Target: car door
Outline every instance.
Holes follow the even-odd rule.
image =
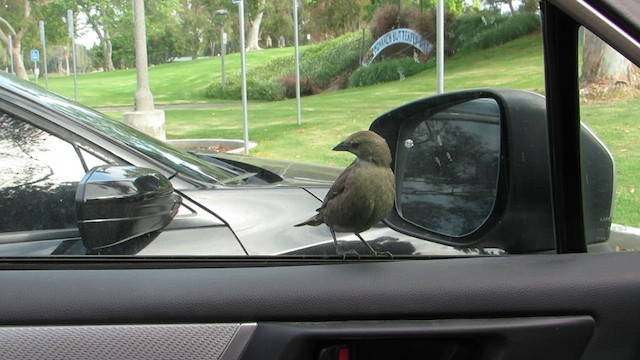
[[[640,357],[640,256],[633,252],[588,253],[584,233],[580,159],[580,105],[578,101],[578,28],[582,24],[640,65],[640,7],[635,1],[589,0],[542,0],[541,6],[543,22],[550,171],[553,204],[553,236],[556,246],[553,252],[507,256],[464,256],[450,257],[420,256],[389,259],[297,257],[229,257],[207,258],[164,257],[95,257],[4,258],[1,263],[0,330],[0,357],[9,359],[66,358],[307,359],[632,359]]]

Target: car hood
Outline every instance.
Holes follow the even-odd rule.
[[[336,254],[331,234],[326,225],[294,227],[299,223],[316,214],[316,209],[321,205],[321,201],[329,187],[271,186],[273,187],[238,187],[187,191],[183,194],[212,212],[228,225],[248,255],[277,255],[281,254],[322,256]],[[389,251],[395,255],[442,254],[459,256],[462,252],[447,246],[415,238],[395,231],[380,223],[371,229],[361,233],[362,237],[369,242],[379,251]],[[353,233],[336,233],[342,250],[354,249],[364,255],[370,255],[369,251],[364,247]]]
[[[343,170],[344,168],[333,166],[268,159],[254,157],[250,156],[222,153],[208,153],[207,155],[219,160],[235,165],[251,172],[259,170],[265,170],[275,176],[279,177],[277,182],[283,185],[292,185],[303,186],[307,185],[314,186],[326,186],[330,187]]]
[[[210,211],[225,222],[236,236],[246,253],[250,255],[274,255],[283,254],[311,256],[335,255],[335,249],[329,228],[324,225],[295,227],[295,225],[315,215],[331,185],[343,170],[343,168],[311,164],[264,159],[247,156],[220,154],[206,154],[251,172],[268,171],[279,178],[277,182],[246,186],[242,185],[183,191],[184,195]],[[380,223],[371,229],[362,233],[363,238],[380,251],[388,251],[396,255],[438,254],[461,255],[460,251],[450,247],[419,239],[395,231]],[[336,233],[342,250],[354,249],[365,256],[370,253],[353,233]]]

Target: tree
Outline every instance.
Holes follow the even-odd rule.
[[[487,10],[494,11],[498,13],[502,13],[501,12],[503,5],[507,5],[509,9],[509,13],[512,14],[516,11],[513,4],[513,0],[484,0],[485,5]]]
[[[260,0],[254,5],[250,7],[249,15],[250,17],[250,27],[246,47],[247,51],[257,50],[261,50],[259,43],[259,37],[260,29],[266,5],[266,0]]]
[[[182,8],[180,14],[181,21],[186,45],[190,52],[192,59],[196,59],[202,46],[204,38],[204,33],[205,29],[209,23],[207,16],[204,12],[203,7],[203,1],[193,0],[181,0],[181,4]]]
[[[538,0],[523,0],[520,7],[520,11],[529,12],[535,12],[539,10]]]
[[[23,49],[36,49],[40,47],[38,23],[39,19],[45,21],[46,35],[48,42],[56,45],[66,41],[66,28],[62,20],[62,7],[57,3],[50,0],[5,0],[0,2],[0,39],[7,49],[9,49],[9,37],[11,35],[12,45],[10,50],[12,54],[14,62],[14,68],[16,75],[24,79],[28,79],[26,68],[24,64]]]
[[[582,55],[582,74],[580,80],[582,86],[593,85],[607,86],[618,85],[637,87],[640,83],[640,69],[588,30],[584,29],[584,41]]]
[[[33,17],[34,8],[46,5],[49,1],[9,0],[0,1],[0,39],[6,47],[12,52],[14,64],[14,68],[17,76],[24,79],[28,78],[22,55],[22,42],[24,37],[34,33],[37,34],[37,19]],[[11,36],[11,47],[10,45],[9,36]]]
[[[102,65],[105,72],[115,70],[112,59],[112,44],[111,31],[119,25],[124,20],[129,19],[129,23],[131,23],[132,14],[131,9],[131,2],[122,0],[68,0],[67,3],[70,7],[75,7],[77,13],[83,13],[86,18],[86,23],[97,36],[102,47],[103,63]]]
[[[147,33],[149,62],[153,64],[158,64],[168,62],[179,56],[183,56],[189,53],[189,47],[184,34],[185,32],[181,20],[182,12],[180,0],[164,0],[162,1],[145,1],[145,20]],[[202,13],[202,17],[207,18],[208,15],[201,9],[193,9]],[[197,52],[201,45],[197,43],[196,57]],[[203,33],[199,29],[199,34]],[[202,35],[198,35],[200,40]],[[193,51],[190,55],[194,56]]]
[[[307,5],[308,13],[314,14],[310,21],[309,28],[311,32],[316,33],[316,37],[336,36],[348,32],[356,31],[364,26],[364,19],[365,15],[364,8],[369,2],[368,0],[313,0]],[[374,2],[377,4],[370,7],[374,9],[383,2]]]

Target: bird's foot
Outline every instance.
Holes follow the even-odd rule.
[[[388,257],[390,259],[394,259],[393,254],[388,251],[381,252],[375,251],[373,252],[374,256],[374,257],[383,256]]]
[[[347,260],[345,259],[349,256],[354,256],[360,259],[360,256],[358,252],[354,250],[343,251],[337,250],[336,249],[337,254],[342,256],[343,260]]]
[[[374,257],[378,257],[379,255],[383,255],[388,257],[391,259],[393,259],[393,255],[389,252],[388,251],[380,252],[376,251],[372,246],[365,241],[359,233],[355,233],[355,234],[364,245],[371,251],[374,256]]]

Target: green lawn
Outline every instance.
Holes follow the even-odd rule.
[[[221,81],[221,62],[219,57],[214,57],[185,62],[177,62],[149,67],[149,83],[156,104],[200,103],[212,101],[204,97],[204,89],[211,81]],[[88,106],[94,107],[115,106],[132,106],[136,87],[136,76],[135,69],[86,74],[78,75],[78,101]],[[249,72],[252,67],[260,66],[272,57],[293,54],[293,48],[277,48],[264,51],[247,53],[247,68]],[[50,75],[49,80],[49,89],[72,98],[74,97],[74,85],[72,76]],[[238,53],[225,56],[225,66],[227,73],[240,70],[240,57]],[[44,81],[41,77],[39,84],[44,86]]]
[[[616,169],[616,184],[614,218],[614,222],[632,226],[640,227],[640,175],[640,152],[638,148],[640,141],[640,123],[637,116],[640,105],[640,99],[604,104],[590,104],[582,106],[581,113],[583,120],[603,141],[614,157]]]
[[[302,126],[297,125],[295,99],[266,103],[250,102],[248,107],[250,139],[260,144],[250,153],[255,156],[344,166],[352,160],[351,155],[329,150],[339,141],[354,131],[368,128],[373,119],[388,110],[413,100],[434,94],[436,87],[436,69],[430,69],[404,80],[362,88],[340,90],[302,98]],[[203,89],[212,81],[220,81],[220,58],[181,62],[152,67],[149,72],[151,90],[157,104],[198,103],[215,103],[224,105],[208,108],[166,110],[167,138],[243,138],[241,103],[204,98]],[[445,74],[445,90],[485,87],[500,87],[524,89],[544,93],[544,81],[541,36],[535,35],[522,38],[496,48],[470,53],[460,53],[447,60]],[[625,100],[607,104],[588,104],[583,106],[583,120],[602,138],[615,156],[617,177],[615,221],[622,224],[640,226],[640,199],[636,191],[640,186],[640,153],[633,147],[640,141],[640,128],[635,115],[640,104],[640,100]],[[93,107],[116,106],[132,106],[136,80],[133,69],[113,72],[82,75],[78,77],[79,101]],[[246,53],[248,71],[266,62],[273,56],[293,55],[293,47]],[[73,77],[50,77],[50,89],[73,98]],[[228,73],[239,70],[240,54],[230,54],[224,59]],[[122,112],[109,112],[110,116],[121,120]]]

